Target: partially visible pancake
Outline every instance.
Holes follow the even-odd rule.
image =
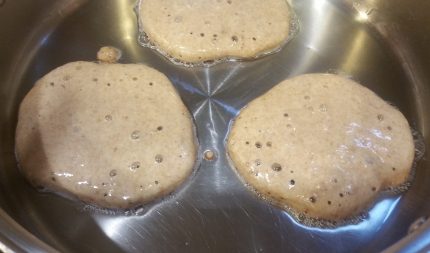
[[[100,64],[85,62],[73,62],[57,68],[38,81],[21,103],[16,134],[16,151],[21,171],[34,186],[42,186],[50,190],[74,195],[83,201],[110,208],[127,208],[142,204],[171,192],[191,174],[196,157],[195,139],[192,120],[190,115],[170,81],[161,73],[144,65]]]
[[[414,143],[410,128],[406,119],[398,110],[384,101],[368,89],[348,79],[328,74],[309,74],[296,77],[282,82],[265,94],[251,102],[247,107],[242,110],[232,126],[227,145],[228,152],[238,172],[247,184],[268,199],[282,206],[291,208],[298,213],[304,213],[309,217],[330,220],[338,220],[354,216],[361,212],[371,204],[380,190],[399,186],[408,180],[414,157]]]
[[[150,42],[165,54],[181,61],[193,63],[230,57],[235,58],[253,58],[259,55],[279,48],[289,38],[291,15],[290,8],[286,0],[249,0],[245,1],[235,0],[178,0],[174,1],[162,0],[141,0],[138,11],[140,27],[147,36]]]

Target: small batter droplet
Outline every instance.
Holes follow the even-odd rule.
[[[118,61],[121,57],[121,53],[122,54],[120,50],[113,47],[106,46],[101,48],[100,49],[97,53],[97,58],[100,62],[107,63],[114,63]]]
[[[212,161],[215,157],[215,156],[214,152],[210,150],[206,150],[204,153],[204,158],[209,161]]]

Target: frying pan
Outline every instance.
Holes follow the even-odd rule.
[[[254,61],[220,63],[209,68],[202,67],[190,68],[174,65],[154,51],[140,46],[137,40],[137,23],[134,11],[135,0],[0,0],[0,249],[4,251],[79,252],[380,252],[414,252],[430,250],[430,222],[426,220],[430,212],[430,166],[427,151],[416,167],[415,178],[409,190],[403,195],[382,194],[362,221],[333,228],[308,227],[293,219],[288,213],[261,200],[243,186],[226,157],[225,144],[229,124],[243,106],[284,79],[305,73],[321,72],[345,75],[369,88],[403,112],[412,126],[419,134],[419,142],[424,146],[429,144],[430,32],[430,0],[291,0],[290,2],[300,21],[300,32],[280,52]],[[37,80],[54,68],[71,61],[81,60],[94,61],[97,50],[106,44],[123,50],[122,63],[144,63],[166,74],[173,83],[195,119],[200,146],[197,170],[194,176],[169,197],[146,205],[134,212],[117,212],[95,209],[82,203],[33,189],[19,173],[14,154],[14,134],[19,103]],[[214,151],[215,160],[204,160],[201,154],[206,150]]]

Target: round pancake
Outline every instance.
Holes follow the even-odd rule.
[[[50,190],[73,195],[86,202],[109,208],[128,208],[142,204],[171,192],[191,174],[196,157],[195,139],[192,120],[190,115],[170,81],[161,73],[144,65],[100,64],[85,62],[73,62],[57,68],[38,81],[21,103],[16,134],[16,152],[21,171],[34,186],[42,186]]]
[[[414,157],[414,143],[410,128],[406,119],[398,110],[384,101],[368,89],[348,79],[330,74],[309,74],[296,77],[282,82],[244,108],[233,123],[227,145],[229,155],[243,180],[264,197],[286,208],[291,208],[297,213],[303,213],[308,217],[329,220],[338,220],[354,216],[366,209],[380,191],[392,187],[400,186],[408,180]]]
[[[178,0],[174,1],[162,0],[141,0],[138,9],[140,27],[154,46],[164,54],[184,62],[192,63],[220,59],[228,57],[235,58],[252,58],[277,49],[285,43],[289,37],[291,17],[290,8],[286,0],[249,0],[245,1],[231,0]]]

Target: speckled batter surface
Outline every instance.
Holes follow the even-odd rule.
[[[191,174],[196,157],[196,150],[192,119],[190,115],[170,81],[161,73],[144,65],[100,64],[85,62],[73,62],[57,68],[39,80],[22,101],[16,133],[16,152],[22,173],[36,186],[43,186],[50,190],[71,194],[86,202],[109,208],[127,208],[142,204],[171,192]]]
[[[240,58],[252,58],[258,55],[278,48],[286,41],[289,35],[291,18],[290,8],[286,0],[249,0],[245,1],[235,0],[178,0],[174,1],[164,0],[141,0],[139,7],[139,23],[151,42],[159,49],[168,55],[184,62],[198,62],[210,60],[215,60],[227,57]]]
[[[232,126],[227,145],[229,154],[239,174],[249,186],[266,198],[278,204],[292,209],[309,217],[330,220],[344,219],[358,214],[369,206],[381,190],[401,185],[408,179],[414,158],[414,143],[410,128],[406,119],[398,110],[384,101],[368,89],[346,78],[328,74],[309,74],[296,77],[282,82],[260,97],[251,102],[247,107],[242,110]]]

